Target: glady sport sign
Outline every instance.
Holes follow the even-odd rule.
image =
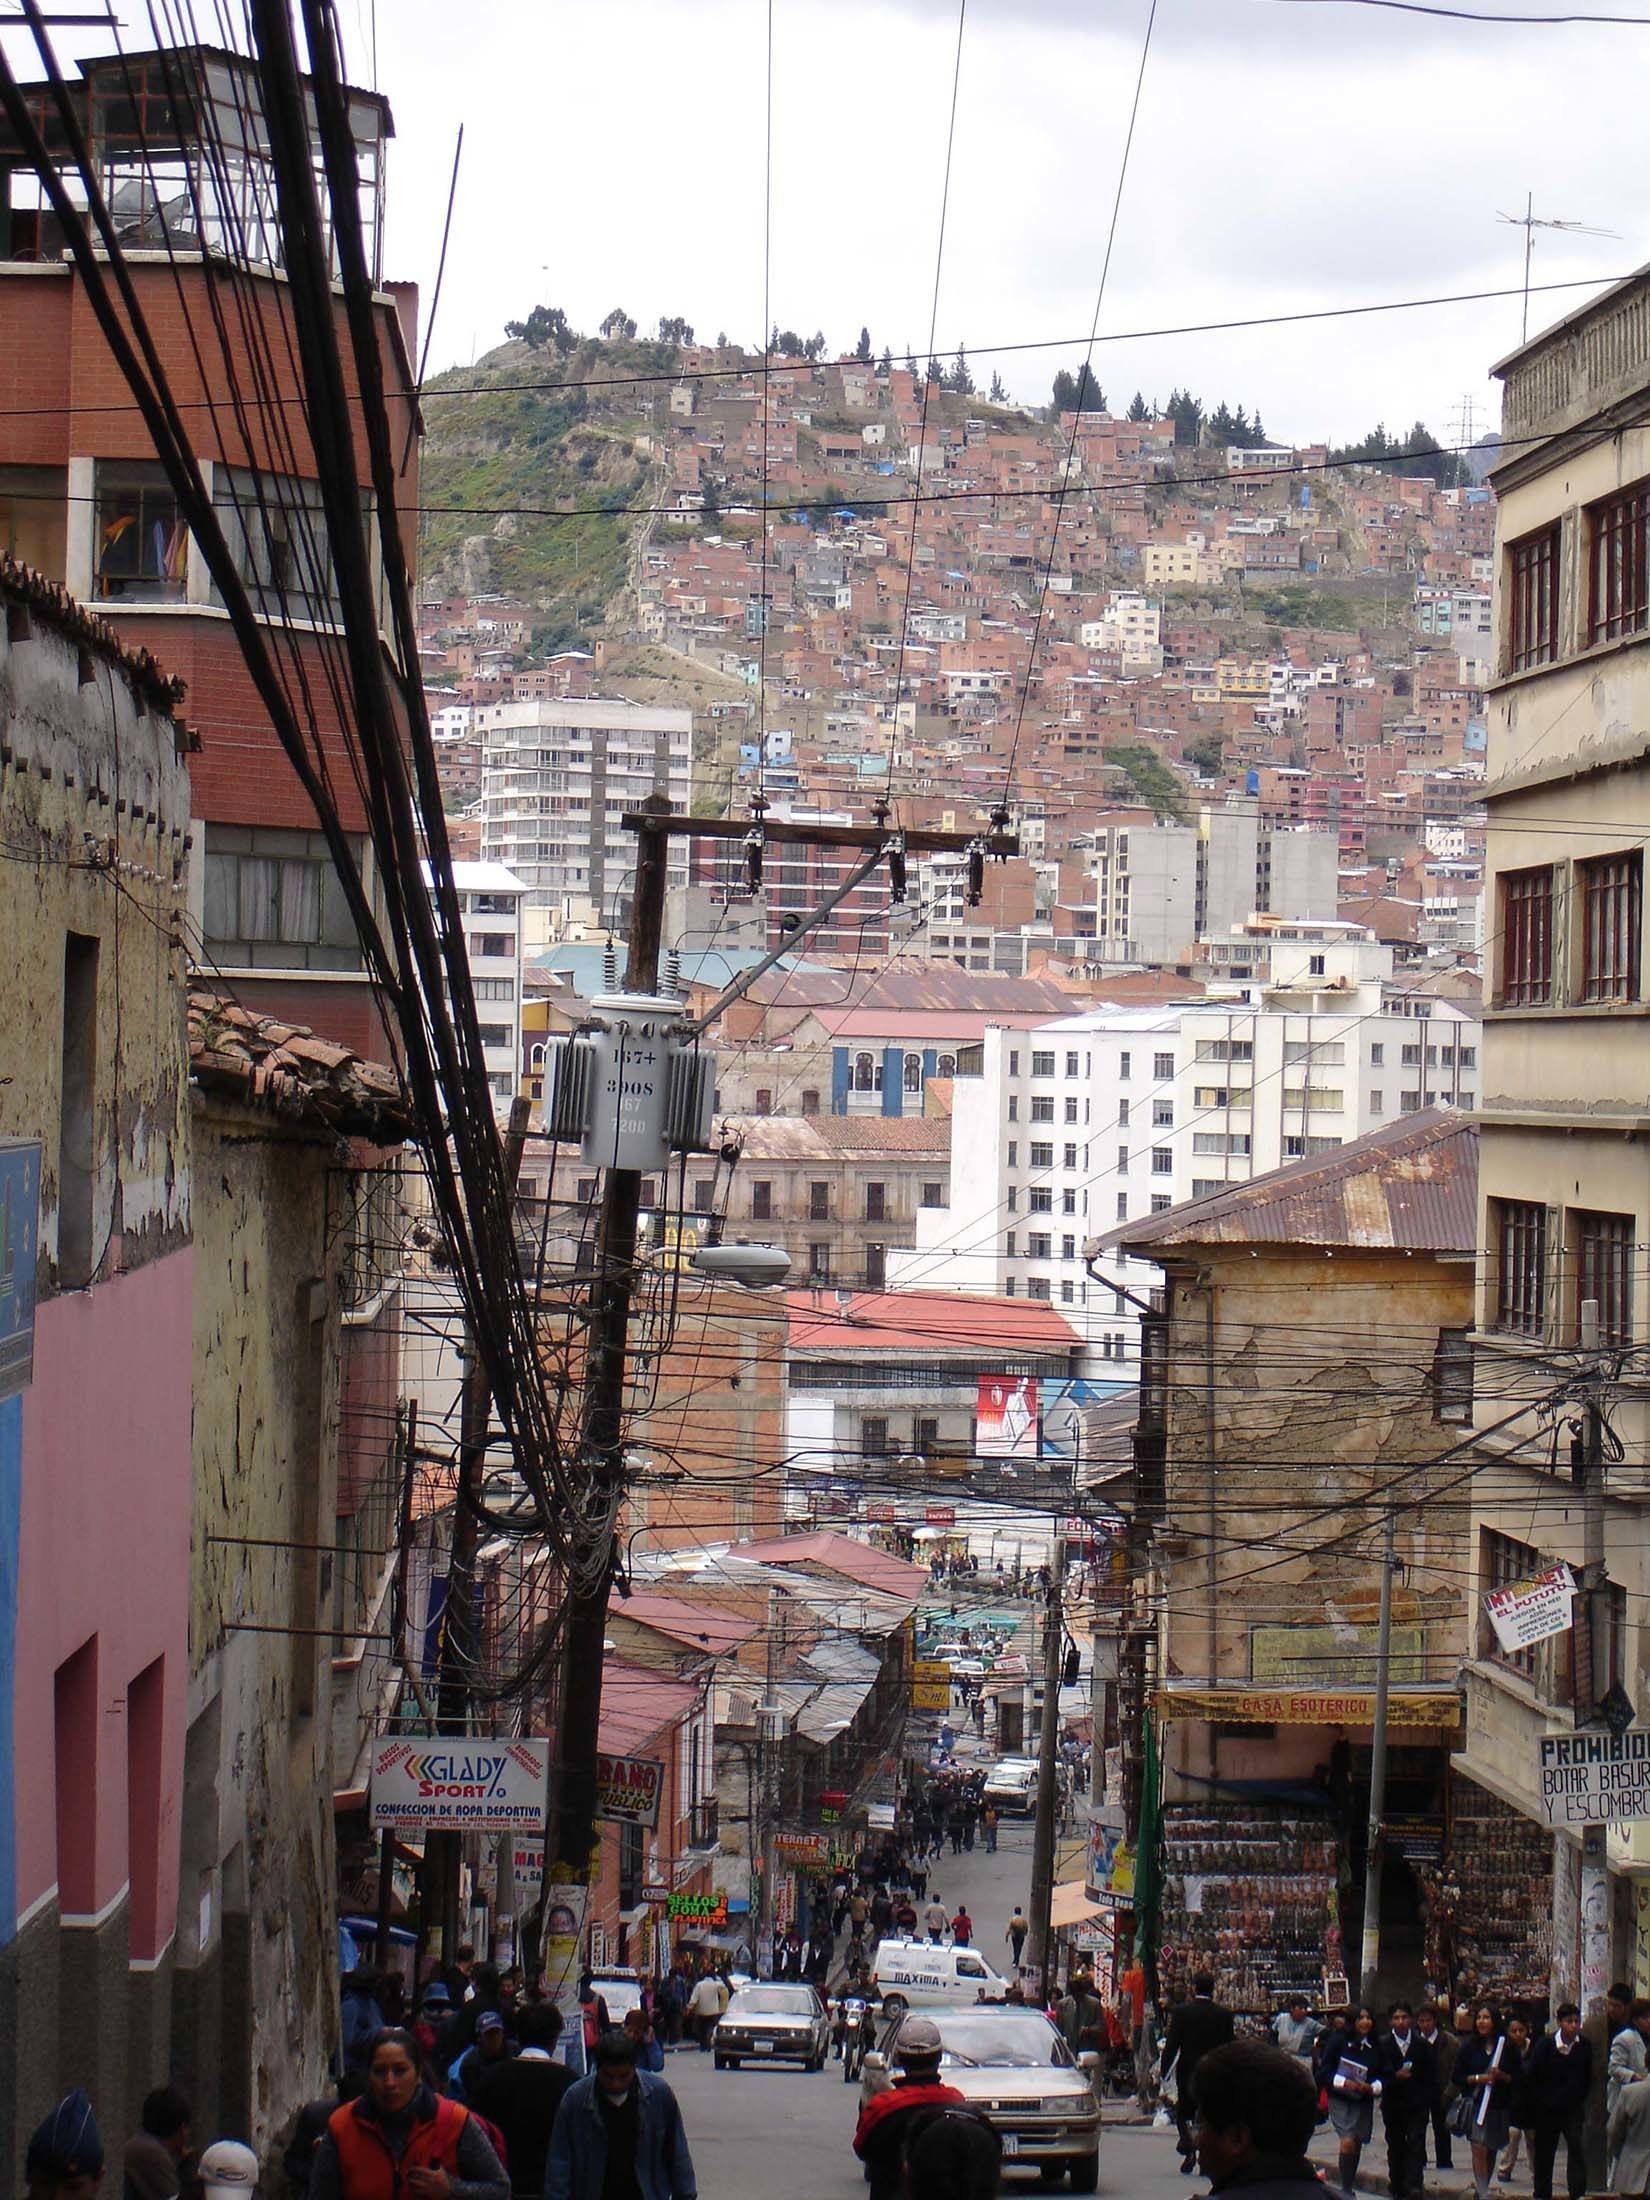
[[[375,1827],[416,1826],[432,1830],[506,1831],[543,1828],[550,1743],[534,1740],[403,1736],[379,1741],[374,1748],[371,1778],[371,1822]]]

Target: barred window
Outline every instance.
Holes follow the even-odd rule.
[[[1577,1310],[1590,1299],[1598,1306],[1599,1342],[1608,1345],[1625,1345],[1631,1340],[1631,1289],[1635,1219],[1629,1214],[1583,1211],[1575,1216],[1577,1263]]]
[[[1544,1332],[1547,1255],[1547,1211],[1539,1202],[1501,1201],[1495,1203],[1497,1272],[1496,1285],[1496,1327],[1514,1334],[1538,1337]]]
[[[1482,1584],[1485,1594],[1529,1579],[1543,1571],[1546,1563],[1538,1549],[1488,1528],[1483,1533],[1481,1556]],[[1481,1646],[1484,1654],[1532,1678],[1536,1671],[1537,1650],[1502,1651],[1492,1626],[1484,1619]]]
[[[1552,999],[1553,922],[1553,867],[1542,867],[1502,874],[1499,882],[1501,903],[1501,1002],[1507,1006],[1548,1005]]]
[[[1551,663],[1557,656],[1558,622],[1559,526],[1555,524],[1512,543],[1508,551],[1511,642],[1510,669],[1516,672]]]
[[[1634,1000],[1639,988],[1642,856],[1635,851],[1597,858],[1577,865],[1582,921],[1582,999],[1588,1002]]]
[[[1598,643],[1643,631],[1650,622],[1650,592],[1647,553],[1650,548],[1650,483],[1641,483],[1590,508],[1588,515],[1589,549],[1589,642]]]

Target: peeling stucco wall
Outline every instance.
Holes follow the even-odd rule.
[[[266,2154],[297,2107],[323,2090],[337,2022],[330,1640],[321,1633],[329,1606],[331,1559],[309,1548],[332,1537],[337,1475],[339,1337],[335,1141],[197,1097],[195,1109],[196,1205],[194,1524],[191,1582],[192,1743],[217,1760],[211,1807],[186,1843],[184,1965],[215,1961],[218,1918],[230,1925],[223,1993],[251,2009],[250,2069],[224,2073],[229,2096],[244,2099],[250,2142]],[[202,1941],[200,1895],[216,1890],[217,1900]]]

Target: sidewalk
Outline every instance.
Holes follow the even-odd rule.
[[[1438,2170],[1429,2159],[1425,2180],[1426,2200],[1472,2200],[1474,2185],[1464,2141],[1455,2150],[1455,2166]],[[1391,2200],[1383,2137],[1378,2125],[1374,2139],[1365,2147],[1356,2180],[1356,2191]],[[1105,2128],[1148,2127],[1154,2119],[1131,2102],[1107,2100],[1102,2107]],[[1332,2182],[1336,2176],[1338,2148],[1333,2133],[1325,2126],[1315,2133],[1308,2158]],[[1527,2147],[1523,2147],[1510,2181],[1492,2181],[1491,2200],[1532,2192]],[[1174,2134],[1166,2129],[1162,2135],[1165,2152],[1172,2155]],[[1187,2180],[1194,2200],[1200,2189],[1198,2180]]]

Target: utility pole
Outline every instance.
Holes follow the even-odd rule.
[[[467,1330],[461,1402],[460,1450],[439,1661],[437,1705],[439,1730],[448,1734],[466,1732],[469,1724],[470,1686],[477,1650],[474,1597],[475,1558],[479,1545],[479,1512],[491,1422],[491,1393],[486,1368]],[[464,1936],[460,1905],[463,1835],[450,1831],[426,1836],[426,1887],[439,1890],[443,1963],[451,1967]],[[530,1102],[519,1096],[513,1100],[504,1147],[506,1174],[512,1195],[518,1179],[530,1115]]]
[[[1042,1724],[1039,1731],[1038,1780],[1030,1893],[1033,1966],[1040,1968],[1042,2002],[1046,2005],[1050,1992],[1053,1949],[1051,1919],[1054,1865],[1060,1683],[1062,1669],[1065,1544],[1063,1536],[1055,1536],[1044,1635]]]
[[[1363,2001],[1374,2007],[1380,1956],[1380,1923],[1387,1758],[1393,1584],[1396,1567],[1396,1505],[1389,1502],[1385,1513],[1376,1672],[1359,1991]]]
[[[1593,1361],[1586,1379],[1581,1455],[1577,1464],[1583,1507],[1584,1594],[1586,1611],[1586,1689],[1578,1689],[1574,1720],[1578,1726],[1594,1721],[1601,1692],[1598,1659],[1605,1612],[1604,1421],[1602,1383],[1597,1361],[1601,1342],[1598,1300],[1587,1299],[1579,1307],[1580,1344]],[[1602,1823],[1588,1823],[1582,1827],[1581,1894],[1581,2003],[1584,2020],[1602,2010],[1610,1959],[1610,1926],[1606,1829]]]
[[[635,1168],[608,1167],[604,1175],[586,1345],[579,1459],[597,1517],[616,1518],[624,1487],[624,1401],[643,1174]],[[614,1537],[609,1533],[600,1552],[586,1555],[586,1578],[569,1583],[558,1738],[560,1766],[555,1827],[546,1827],[545,1885],[565,1866],[570,1880],[582,1883],[589,1878],[607,1610],[613,1571]],[[655,793],[626,821],[638,834],[625,982],[627,994],[646,997],[657,992],[668,875],[669,800]]]
[[[392,1652],[396,1661],[405,1663],[405,1634],[412,1506],[416,1470],[418,1402],[410,1399],[400,1413],[403,1474],[397,1529],[397,1560],[390,1601]],[[382,1973],[390,1968],[394,1856],[397,1837],[393,1825],[381,1830],[376,1904],[375,1965]]]
[[[630,996],[647,997],[657,992],[671,837],[738,841],[746,848],[752,889],[759,885],[761,843],[820,845],[885,857],[899,898],[907,853],[966,853],[974,875],[987,855],[1018,854],[1018,841],[995,827],[989,835],[806,824],[777,819],[743,820],[672,814],[667,798],[657,792],[621,821],[639,837],[625,985]],[[597,1244],[597,1271],[587,1326],[579,1466],[588,1483],[594,1517],[615,1521],[623,1499],[627,1345],[635,1272],[642,1171],[606,1165]],[[594,1825],[595,1780],[607,1609],[614,1568],[612,1532],[598,1552],[587,1552],[568,1589],[557,1756],[560,1768],[553,1822],[547,1826],[546,1886],[559,1863],[573,1882],[587,1878]],[[815,910],[790,937],[793,948],[823,912]],[[716,1004],[718,1010],[743,987],[735,986]]]
[[[764,1698],[759,1713],[760,1870],[756,1959],[758,1975],[773,1976],[773,1947],[775,1924],[775,1877],[782,1713],[775,1691],[783,1645],[784,1607],[779,1590],[769,1591]]]

